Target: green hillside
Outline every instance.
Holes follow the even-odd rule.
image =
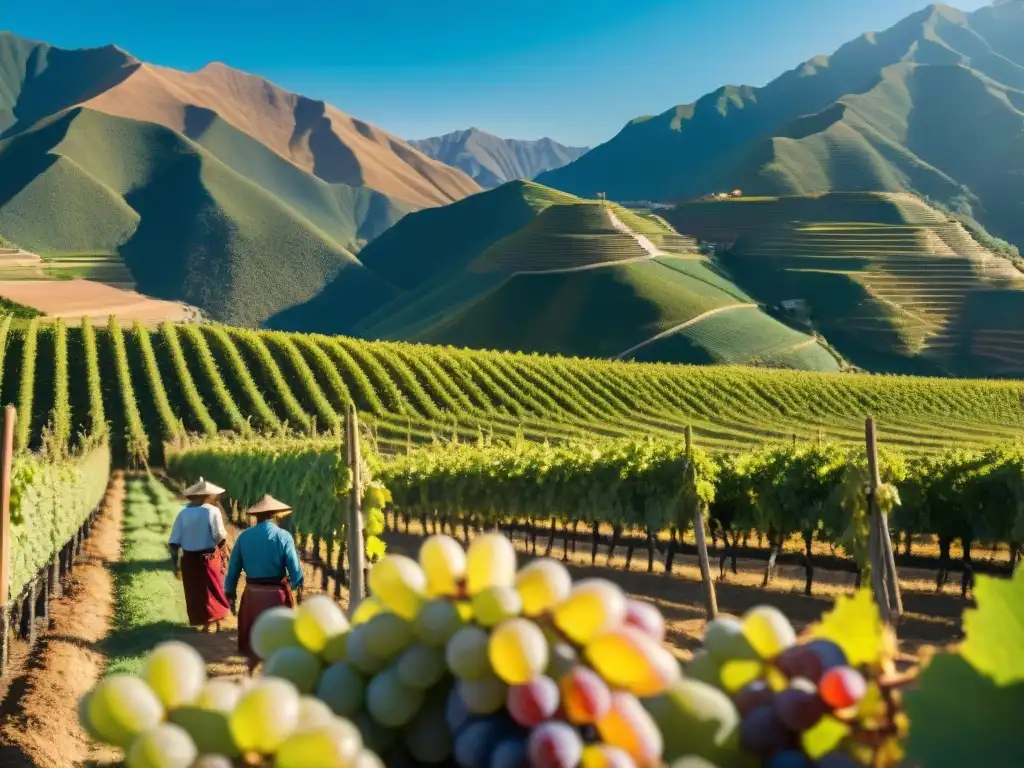
[[[727,85],[691,104],[677,106],[657,116],[637,118],[613,138],[567,166],[538,176],[539,182],[585,197],[604,191],[613,200],[677,200],[738,188],[753,196],[807,194],[831,191],[911,191],[942,203],[1001,238],[1024,247],[1024,132],[1024,4],[1008,1],[967,14],[945,6],[933,5],[883,32],[865,34],[829,56],[817,56],[761,88]]]
[[[78,108],[0,143],[0,227],[23,247],[47,255],[66,253],[119,254],[130,270],[140,291],[161,298],[181,300],[202,308],[210,317],[241,324],[256,324],[283,308],[307,299],[332,277],[353,291],[338,312],[356,317],[393,294],[389,286],[368,271],[338,242],[261,185],[240,174],[200,146],[166,128]],[[270,162],[264,149],[265,168],[286,166]]]
[[[366,338],[405,340],[481,348],[602,357],[619,356],[720,306],[755,303],[699,254],[694,239],[680,235],[663,218],[640,215],[619,205],[570,197],[521,180],[442,208],[410,214],[361,253],[364,264],[397,285],[411,286],[355,323],[345,326],[337,310],[347,286],[330,284],[313,300],[270,319],[270,328],[352,333]],[[744,332],[750,334],[743,355],[720,347],[718,336],[702,336],[709,346],[656,345],[646,353],[666,362],[744,361],[750,359],[783,366],[836,371],[838,363],[814,338],[784,326],[754,305]],[[756,354],[779,348],[781,335],[783,347],[805,345],[822,353],[791,357]]]
[[[716,262],[759,301],[772,306],[794,300],[804,302],[814,327],[850,362],[870,370],[910,373],[1005,376],[1024,369],[1024,358],[1009,337],[995,335],[1024,310],[1024,275],[1007,260],[982,247],[958,221],[908,195],[860,193],[831,193],[815,196],[701,201],[681,204],[665,215],[682,231],[724,247]]]

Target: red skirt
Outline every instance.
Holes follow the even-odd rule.
[[[250,641],[252,627],[259,615],[270,608],[281,606],[286,607],[294,607],[294,598],[287,580],[273,583],[247,580],[238,609],[238,645],[240,654],[252,661],[258,659],[251,648]]]
[[[225,595],[224,588],[224,573],[222,551],[218,550],[213,552],[182,552],[181,561],[181,574],[184,590],[189,624],[193,626],[201,626],[224,619],[230,613],[230,604]]]

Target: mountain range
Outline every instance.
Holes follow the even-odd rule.
[[[762,87],[727,85],[692,102],[630,121],[616,136],[565,167],[539,175],[538,182],[588,198],[604,191],[609,199],[669,201],[737,188],[750,195],[812,194],[830,191],[913,191],[978,222],[999,238],[1024,247],[1024,1],[1006,0],[968,14],[945,5],[932,5],[880,33],[866,33],[830,55],[814,57]]]
[[[476,128],[471,128],[426,139],[409,141],[409,143],[431,157],[463,171],[483,187],[491,188],[516,179],[532,179],[543,172],[559,168],[575,160],[588,151],[588,147],[568,147],[548,138],[533,140],[504,139]]]

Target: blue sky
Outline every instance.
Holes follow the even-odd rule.
[[[724,83],[761,85],[817,53],[828,53],[864,31],[887,27],[927,4],[922,0],[371,0],[32,0],[21,2],[0,1],[0,28],[63,47],[97,46],[113,42],[146,61],[193,71],[214,60],[266,77],[289,89],[330,102],[344,111],[407,138],[421,138],[473,125],[512,139],[547,136],[566,143],[594,145],[613,136],[629,119],[691,101]],[[987,0],[957,0],[956,6],[969,11],[987,4]]]

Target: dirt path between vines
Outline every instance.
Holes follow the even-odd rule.
[[[89,757],[89,740],[78,726],[77,707],[79,699],[96,683],[106,661],[98,648],[108,631],[114,610],[113,578],[107,565],[119,559],[123,508],[124,478],[120,474],[113,476],[99,515],[76,568],[66,581],[63,598],[51,601],[51,627],[39,638],[17,693],[4,703],[0,725],[0,765],[13,767],[62,768],[84,762]]]

